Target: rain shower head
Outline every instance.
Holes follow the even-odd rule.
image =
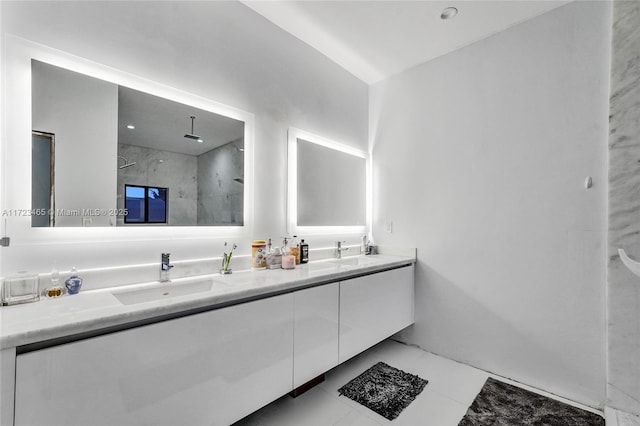
[[[191,133],[187,133],[183,136],[186,138],[194,140],[201,143],[203,142],[203,139],[199,136],[195,134],[194,133],[194,122],[196,117],[194,116],[190,116],[191,120]]]
[[[123,159],[124,160],[124,164],[118,167],[120,169],[128,168],[137,164],[137,162],[135,162],[129,163],[127,159],[126,158],[122,156],[118,156],[119,159]]]

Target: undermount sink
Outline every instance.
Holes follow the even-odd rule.
[[[340,259],[336,259],[331,262],[336,263],[345,266],[362,266],[369,265],[375,263],[375,259],[369,257],[359,256],[357,257],[349,257]]]
[[[324,271],[328,269],[331,269],[336,268],[336,264],[330,261],[320,261],[316,262],[310,262],[303,266],[305,268],[310,272],[320,271]]]
[[[210,291],[213,284],[212,279],[185,283],[162,283],[149,288],[125,291],[119,291],[111,293],[123,304],[129,305],[154,301],[170,298],[195,294]]]

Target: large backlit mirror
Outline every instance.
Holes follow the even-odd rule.
[[[117,226],[179,225],[240,226],[244,225],[245,175],[245,122],[204,109],[160,97],[32,59],[32,210],[32,227]]]
[[[334,231],[339,232],[366,232],[368,216],[368,185],[367,181],[368,164],[366,152],[324,138],[299,129],[289,128],[288,157],[289,182],[288,189],[288,207],[290,232],[301,232],[308,233]]]

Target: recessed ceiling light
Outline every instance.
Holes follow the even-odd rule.
[[[197,138],[197,142],[202,143],[204,142],[203,139],[199,138],[198,140]]]
[[[441,15],[440,14],[441,19],[446,20],[454,18],[457,14],[458,13],[458,9],[454,7],[448,7],[442,10]]]
[[[135,129],[135,126],[130,124],[126,126],[128,129]]]

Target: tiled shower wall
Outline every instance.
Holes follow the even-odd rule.
[[[243,215],[244,183],[243,138],[228,143],[198,156],[189,155],[125,144],[119,144],[118,153],[129,162],[136,162],[135,166],[118,169],[117,200],[119,209],[124,208],[124,184],[155,186],[169,188],[169,224],[174,225],[243,225]],[[118,225],[124,225],[123,217],[118,218]],[[124,160],[120,159],[118,165],[122,165]]]
[[[609,167],[608,306],[608,398],[610,406],[640,415],[640,277],[635,276],[623,265],[617,251],[621,247],[634,259],[640,260],[640,1],[615,1],[613,13],[613,34],[610,107]]]
[[[242,138],[231,142],[198,156],[197,191],[197,224],[220,225],[232,225],[239,226],[243,224],[244,172],[243,148],[244,142]]]
[[[136,162],[135,166],[118,170],[118,184],[117,188],[118,208],[124,208],[124,184],[155,186],[169,188],[169,224],[174,225],[195,225],[197,221],[197,176],[198,158],[195,156],[125,144],[119,144],[118,153],[130,162]],[[119,218],[119,225],[123,224],[123,218]],[[123,160],[119,159],[119,165],[123,165]]]

